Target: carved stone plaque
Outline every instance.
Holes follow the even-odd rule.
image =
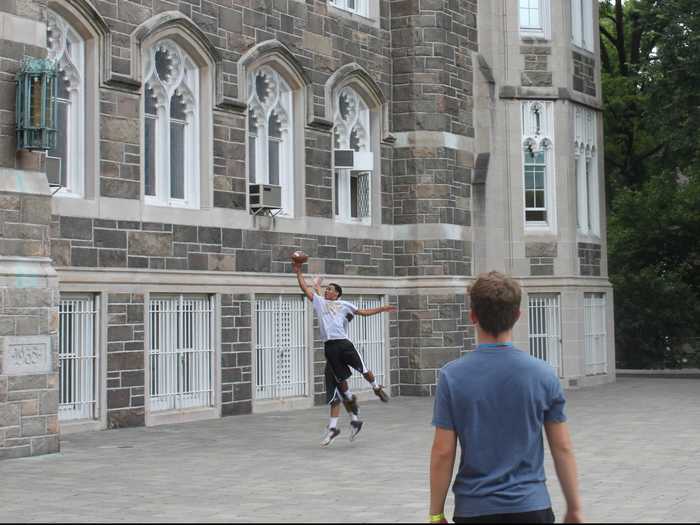
[[[50,373],[52,370],[51,347],[51,340],[50,336],[30,336],[20,337],[15,336],[0,338],[3,347],[2,364],[2,374],[11,376],[41,374]]]

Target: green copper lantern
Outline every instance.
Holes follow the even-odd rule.
[[[17,149],[40,150],[49,150],[54,148],[56,143],[56,69],[53,61],[49,59],[41,59],[30,57],[24,57],[16,77],[17,88],[16,93],[16,119]]]

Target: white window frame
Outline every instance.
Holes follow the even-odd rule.
[[[59,397],[58,414],[60,421],[95,420],[99,418],[100,369],[97,314],[99,310],[98,297],[92,294],[61,294],[59,306]]]
[[[586,375],[608,374],[608,367],[607,336],[606,293],[584,293],[584,337],[585,371]]]
[[[574,45],[593,53],[595,49],[595,44],[594,40],[595,34],[593,25],[594,13],[594,5],[593,0],[571,0],[571,19],[572,23],[571,32],[571,40]]]
[[[574,109],[575,135],[574,140],[574,148],[576,200],[576,206],[577,228],[578,232],[585,235],[600,236],[600,215],[597,134],[597,112],[575,104]]]
[[[85,127],[85,98],[86,84],[85,41],[73,27],[63,18],[52,10],[48,10],[47,21],[47,27],[52,37],[47,37],[48,43],[48,58],[57,61],[58,73],[68,85],[69,99],[61,102],[67,103],[66,128],[57,132],[66,136],[66,158],[60,160],[66,164],[66,178],[65,185],[58,190],[58,195],[77,198],[83,198],[85,194],[85,150],[86,146]],[[47,159],[56,159],[47,152]],[[61,178],[59,172],[59,183]]]
[[[328,3],[339,9],[345,10],[360,16],[367,18],[370,16],[369,9],[369,0],[328,0]],[[352,6],[354,2],[354,8]],[[370,0],[373,1],[377,1],[375,0]]]
[[[553,102],[539,101],[524,101],[521,106],[522,112],[522,151],[521,155],[522,169],[523,223],[527,233],[555,233],[557,228],[556,211],[555,157],[554,126],[553,112],[554,108]],[[526,199],[526,159],[532,154],[536,154],[544,151],[545,168],[544,173],[544,183],[546,220],[527,220],[528,211],[543,211],[538,207],[528,209]]]
[[[254,401],[268,401],[309,396],[309,361],[307,328],[308,324],[308,311],[305,295],[256,295],[255,300],[256,341],[255,358]]]
[[[200,71],[190,56],[172,40],[166,38],[157,42],[147,50],[144,62],[145,66],[144,78],[146,87],[151,89],[156,100],[156,122],[154,163],[155,195],[146,195],[146,190],[144,185],[144,203],[151,205],[187,208],[199,208],[200,204],[200,88]],[[183,198],[171,198],[170,106],[172,97],[181,94],[187,107],[185,132]],[[166,79],[160,79],[156,71],[155,55],[158,50],[166,51],[172,56],[174,65],[172,75]],[[145,104],[149,89],[144,89],[143,126],[144,159],[147,154],[145,135]],[[144,184],[146,180],[145,165],[144,161]]]
[[[551,40],[551,23],[550,0],[519,0],[519,6],[518,10],[520,33],[522,37],[536,37]],[[537,15],[538,23],[533,25],[525,22],[524,11],[532,11],[537,10]],[[531,7],[535,4],[536,8]]]
[[[334,149],[339,150],[355,149],[353,168],[334,168],[334,176],[333,180],[334,196],[333,202],[336,221],[341,222],[370,225],[372,218],[372,182],[375,175],[374,162],[374,151],[375,147],[371,124],[371,110],[358,92],[349,86],[339,89],[334,99],[334,129],[333,133]],[[355,178],[359,189],[361,177],[367,193],[364,198],[365,208],[361,210],[361,197],[358,190],[358,201],[355,205],[359,211],[357,217],[352,217],[352,183]],[[343,116],[340,109],[340,98],[345,97],[348,102],[350,109],[347,115]],[[359,143],[353,147],[351,141],[354,131]]]
[[[151,413],[176,410],[212,408],[216,406],[215,325],[215,297],[208,295],[178,294],[154,294],[149,297],[148,308],[149,335],[148,342],[148,407]],[[187,316],[190,316],[191,324],[186,323]],[[184,390],[186,384],[190,386],[189,392]]]
[[[251,113],[256,116],[257,130],[255,137],[255,149],[248,147],[248,156],[256,156],[248,162],[248,179],[251,184],[270,184],[269,143],[273,139],[269,137],[269,120],[273,112],[277,117],[281,127],[281,139],[279,143],[279,185],[281,189],[281,202],[282,208],[280,215],[290,217],[294,217],[294,169],[295,163],[294,146],[293,93],[289,85],[278,71],[268,66],[263,66],[250,73],[248,77],[248,125],[246,129],[250,129],[251,121],[250,117]],[[256,81],[259,76],[263,76],[267,79],[268,95],[265,100],[261,100],[257,92]],[[249,133],[249,142],[251,137]]]
[[[561,326],[561,297],[559,293],[528,293],[528,336],[530,355],[547,362],[556,370],[559,377],[563,377]]]

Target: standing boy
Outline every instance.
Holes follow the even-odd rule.
[[[582,522],[581,503],[578,491],[576,465],[564,411],[565,399],[557,375],[550,365],[513,347],[512,329],[520,314],[521,289],[514,280],[496,271],[479,277],[470,290],[471,310],[470,318],[476,328],[479,344],[474,351],[442,368],[434,406],[433,424],[436,428],[431,456],[430,479],[431,490],[430,523],[445,523],[444,504],[451,481],[458,439],[461,447],[461,460],[453,488],[455,496],[455,523],[481,522],[514,523],[553,523],[554,519],[545,480],[542,430],[544,426],[557,473],[567,504],[566,522]]]
[[[374,375],[365,365],[360,354],[349,340],[347,333],[349,320],[355,315],[367,316],[396,310],[391,306],[383,306],[371,309],[358,309],[354,304],[339,300],[342,294],[342,287],[332,282],[324,289],[324,298],[314,293],[313,289],[306,283],[301,271],[301,264],[294,264],[293,269],[297,275],[299,286],[312,303],[319,320],[321,336],[324,346],[326,361],[325,375],[326,385],[326,399],[330,406],[330,420],[327,432],[321,443],[322,448],[330,445],[341,432],[337,427],[341,401],[351,416],[351,432],[350,439],[354,440],[364,424],[359,418],[359,410],[356,397],[350,390],[347,381],[352,375],[351,367],[359,371],[367,381],[371,383],[374,393],[384,402],[388,402],[389,399],[382,386],[377,383]]]

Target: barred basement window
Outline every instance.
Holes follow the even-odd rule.
[[[214,357],[213,334],[213,297],[190,295],[175,295],[171,296],[153,296],[149,302],[149,376],[150,410],[157,411],[204,407],[210,407],[214,405],[213,361]]]
[[[85,419],[95,419],[97,415],[97,398],[98,370],[96,336],[96,298],[91,295],[62,295],[59,305],[59,403],[58,414],[61,421]]]
[[[530,355],[547,362],[555,369],[561,378],[563,373],[562,360],[560,298],[560,294],[528,294],[528,331]]]
[[[278,72],[269,67],[262,67],[249,76],[248,148],[248,163],[249,179],[252,184],[268,184],[281,186],[282,214],[293,215],[293,185],[294,161],[293,138],[293,98],[291,88]]]
[[[85,170],[84,166],[85,134],[84,130],[85,108],[85,43],[77,31],[70,26],[66,20],[49,9],[47,16],[47,42],[49,58],[55,60],[58,66],[57,85],[57,102],[56,113],[57,133],[56,148],[47,152],[47,176],[50,183],[61,187],[60,193],[67,196],[82,197],[85,191]]]
[[[377,382],[386,386],[386,350],[384,326],[385,322],[385,314],[371,316],[355,316],[349,324],[348,333],[350,339],[361,356],[366,367],[374,372]],[[378,308],[382,303],[382,296],[344,296],[344,299],[354,304],[360,309]],[[354,372],[348,382],[351,390],[356,391],[369,390],[372,386],[359,374]]]
[[[529,101],[522,104],[522,136],[523,158],[524,218],[526,230],[536,231],[554,232],[556,227],[555,198],[555,192],[553,162],[554,157],[553,126],[553,105],[549,102]]]
[[[606,298],[604,293],[584,293],[584,337],[585,359],[585,371],[586,375],[604,374],[608,372],[607,344],[606,315]]]
[[[199,207],[199,175],[200,171],[199,144],[199,70],[192,59],[172,40],[165,39],[158,42],[147,52],[145,60],[144,133],[144,192],[146,203],[184,207]]]
[[[340,9],[346,10],[365,17],[369,17],[369,9],[368,2],[371,0],[329,0],[329,3]]]
[[[271,296],[261,295],[256,297],[256,322],[257,330],[256,353],[256,373],[255,400],[267,400],[308,396],[308,382],[306,340],[306,327],[307,317],[304,296],[298,295],[281,295]]]
[[[374,166],[370,122],[370,110],[364,101],[355,90],[350,87],[341,89],[336,100],[336,109],[334,119],[334,150],[353,150],[353,167],[334,168],[334,203],[336,219],[347,222],[360,222],[368,224],[371,222],[371,178]]]

